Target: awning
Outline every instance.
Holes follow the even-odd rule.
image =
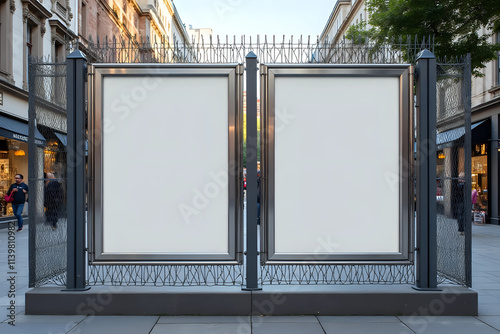
[[[66,147],[67,145],[67,136],[66,134],[62,134],[57,132],[54,132],[56,136],[62,144]],[[88,140],[85,140],[85,145],[86,157],[88,154]]]
[[[57,132],[54,132],[56,137],[57,137],[62,144],[66,147],[67,145],[67,136],[66,134],[62,134]]]
[[[18,120],[10,118],[0,115],[0,136],[7,138],[21,141],[28,142],[29,130],[28,123]],[[36,128],[35,131],[35,142],[37,145],[44,146],[46,145],[46,140]]]
[[[460,127],[443,132],[436,135],[436,144],[439,145],[451,142],[456,140],[460,138],[465,135],[465,129],[464,127]],[[483,120],[483,121],[478,122],[471,125],[471,131],[486,121],[487,120]]]

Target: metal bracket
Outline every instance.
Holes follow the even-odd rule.
[[[268,66],[264,65],[261,65],[260,68],[260,72],[261,76],[266,76],[268,73]]]
[[[244,66],[243,64],[239,64],[236,68],[236,75],[243,75],[245,70]]]

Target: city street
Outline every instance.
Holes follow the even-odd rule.
[[[397,316],[367,316],[363,317],[329,316],[266,316],[245,317],[237,316],[232,317],[224,316],[213,317],[199,316],[90,316],[76,315],[70,316],[24,315],[24,295],[28,289],[28,225],[22,232],[15,234],[15,263],[13,269],[9,269],[8,248],[8,229],[0,230],[0,305],[1,313],[0,334],[17,333],[38,334],[115,333],[145,334],[174,333],[256,333],[373,333],[394,334],[413,333],[482,333],[500,333],[500,260],[498,256],[500,249],[500,226],[492,225],[474,225],[472,229],[473,233],[473,290],[477,291],[479,296],[479,315],[475,317],[441,317],[433,315]],[[15,281],[15,289],[10,283]],[[12,309],[15,315],[9,316]],[[12,320],[15,326],[9,325]]]

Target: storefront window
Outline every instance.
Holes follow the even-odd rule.
[[[13,216],[12,207],[11,205],[6,203],[3,198],[12,183],[14,183],[14,174],[21,174],[24,176],[24,180],[27,184],[28,162],[28,144],[20,141],[0,137],[0,217]],[[26,204],[24,213],[28,212]]]
[[[476,210],[481,211],[488,212],[488,180],[487,155],[488,149],[487,144],[477,144],[472,146],[471,172],[472,170],[472,189],[476,189],[478,194],[476,206]]]

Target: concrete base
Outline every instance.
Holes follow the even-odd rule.
[[[32,289],[25,294],[26,302],[25,314],[36,315],[73,315],[77,314],[92,315],[203,315],[207,316],[226,315],[400,315],[411,315],[476,316],[478,312],[478,294],[474,291],[463,287],[449,286],[440,286],[443,291],[416,291],[409,285],[365,285],[333,286],[298,286],[264,286],[262,291],[242,291],[240,287],[144,287],[94,286],[88,291],[65,291],[60,287],[44,287]]]

